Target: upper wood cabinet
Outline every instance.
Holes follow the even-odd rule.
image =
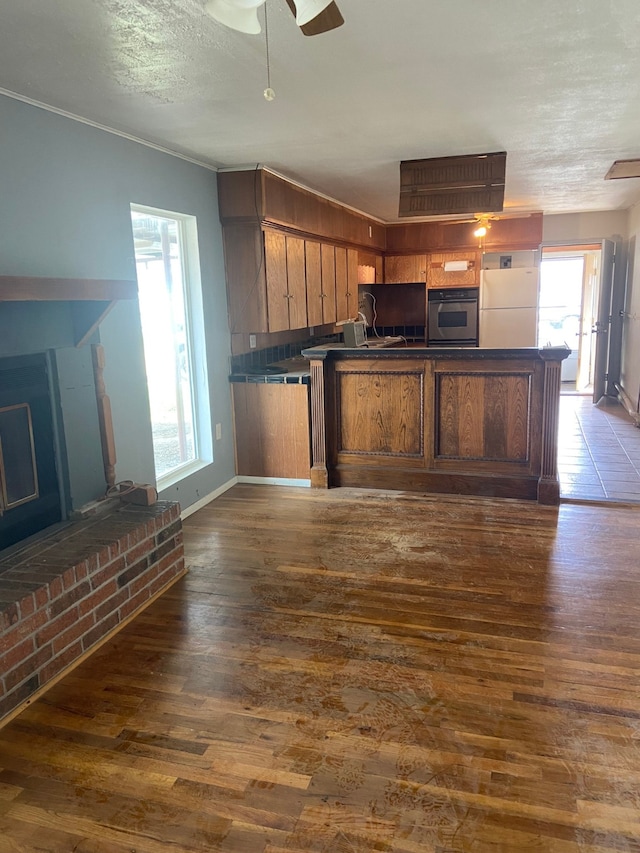
[[[384,283],[406,283],[425,282],[427,278],[427,258],[426,254],[420,254],[416,255],[386,255],[384,259]]]
[[[460,287],[478,286],[480,278],[481,256],[480,251],[461,251],[459,252],[445,252],[431,253],[428,258],[428,268],[427,285],[429,289],[455,288]],[[455,265],[467,263],[467,269],[455,270]],[[447,263],[451,263],[454,268],[447,270]]]
[[[358,283],[358,252],[354,249],[347,249],[347,301],[346,305],[348,318],[356,318],[358,313],[359,304]]]
[[[334,246],[306,240],[305,244],[306,260],[306,282],[308,317],[308,326],[316,326],[336,322],[336,279]]]
[[[335,255],[337,320],[353,319],[357,316],[358,308],[358,254],[357,250],[335,247]]]
[[[268,312],[268,332],[274,332],[307,327],[307,309],[304,240],[269,229],[264,230],[264,240],[267,306]]]
[[[229,327],[232,334],[263,333],[303,328],[308,325],[307,310],[305,241],[272,229],[264,229],[252,224],[228,224],[223,227],[223,235],[229,314]]]
[[[269,331],[268,324],[263,234],[261,228],[255,224],[228,224],[223,227],[223,238],[229,321],[229,326],[231,334],[248,333],[265,333]]]

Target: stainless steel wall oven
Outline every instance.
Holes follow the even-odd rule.
[[[473,288],[468,288],[433,290],[428,291],[427,341],[429,346],[454,346],[473,347],[478,346],[478,301],[479,289]]]

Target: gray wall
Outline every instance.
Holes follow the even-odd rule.
[[[187,506],[217,489],[234,476],[232,429],[228,375],[229,342],[221,233],[217,204],[216,173],[101,130],[0,95],[0,275],[136,279],[129,204],[135,203],[197,216],[212,419],[222,425],[222,440],[214,443],[214,462],[161,495]],[[95,411],[86,411],[86,373],[89,350],[76,350],[71,346],[69,318],[65,308],[53,303],[46,307],[0,304],[0,355],[14,353],[17,346],[27,351],[42,351],[51,347],[67,348],[57,361],[63,393],[64,430],[69,450],[72,501],[75,507],[99,495],[105,489],[102,474],[95,471],[95,448],[99,449]],[[116,478],[154,483],[154,466],[140,322],[137,301],[120,301],[100,327],[99,338],[106,348],[105,380],[113,411],[117,456]]]

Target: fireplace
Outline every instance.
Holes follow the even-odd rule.
[[[115,477],[115,448],[105,420],[109,407],[101,372],[100,345],[91,342],[98,325],[118,299],[136,299],[136,281],[33,278],[0,277],[0,565],[0,726],[126,623],[185,573],[179,504],[160,501],[150,506],[132,506],[115,497],[100,501]]]
[[[0,551],[61,520],[62,516],[62,503],[54,436],[54,423],[48,363],[45,354],[32,354],[0,359]]]

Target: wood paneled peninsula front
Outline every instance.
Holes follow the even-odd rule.
[[[538,500],[542,504],[558,504],[557,442],[561,363],[571,351],[566,348],[523,349],[435,348],[354,349],[331,345],[304,350],[311,366],[312,450],[311,486],[318,488],[337,486],[375,488]]]

